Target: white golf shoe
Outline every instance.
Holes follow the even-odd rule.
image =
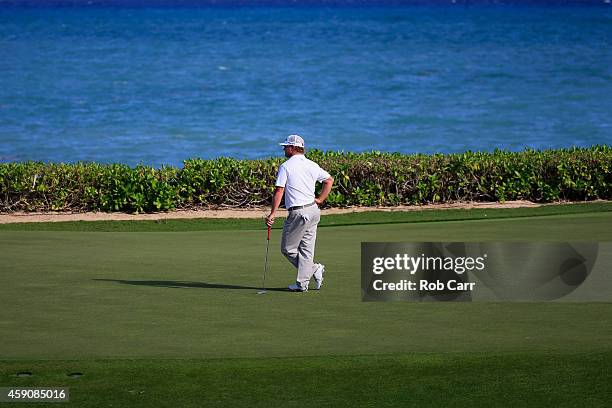
[[[323,283],[324,277],[325,267],[323,264],[317,263],[316,265],[315,263],[316,269],[314,273],[315,285],[313,289],[316,290],[320,290],[321,287]]]
[[[306,285],[301,284],[298,282],[295,283],[288,286],[289,291],[296,292],[304,292],[308,291],[308,283],[304,284]]]

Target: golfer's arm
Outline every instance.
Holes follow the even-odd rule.
[[[274,193],[272,201],[271,214],[274,214],[278,209],[280,205],[284,192],[284,187],[282,187],[276,186],[276,189]]]
[[[318,198],[318,199],[321,203],[325,201],[331,191],[334,180],[333,177],[329,177],[329,178],[325,180],[322,182],[323,186],[320,194]]]

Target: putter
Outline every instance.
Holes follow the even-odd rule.
[[[266,274],[268,267],[268,255],[270,238],[271,228],[272,227],[268,226],[267,231],[267,240],[266,249],[265,264],[262,283],[262,290],[258,291],[257,293],[258,295],[267,293],[266,292],[265,285]]]

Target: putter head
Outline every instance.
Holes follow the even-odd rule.
[[[258,295],[265,294],[268,292],[265,290],[261,290],[256,293]]]

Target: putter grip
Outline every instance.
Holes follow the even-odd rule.
[[[271,228],[272,227],[268,226],[267,231],[267,239],[269,242],[270,238]]]

